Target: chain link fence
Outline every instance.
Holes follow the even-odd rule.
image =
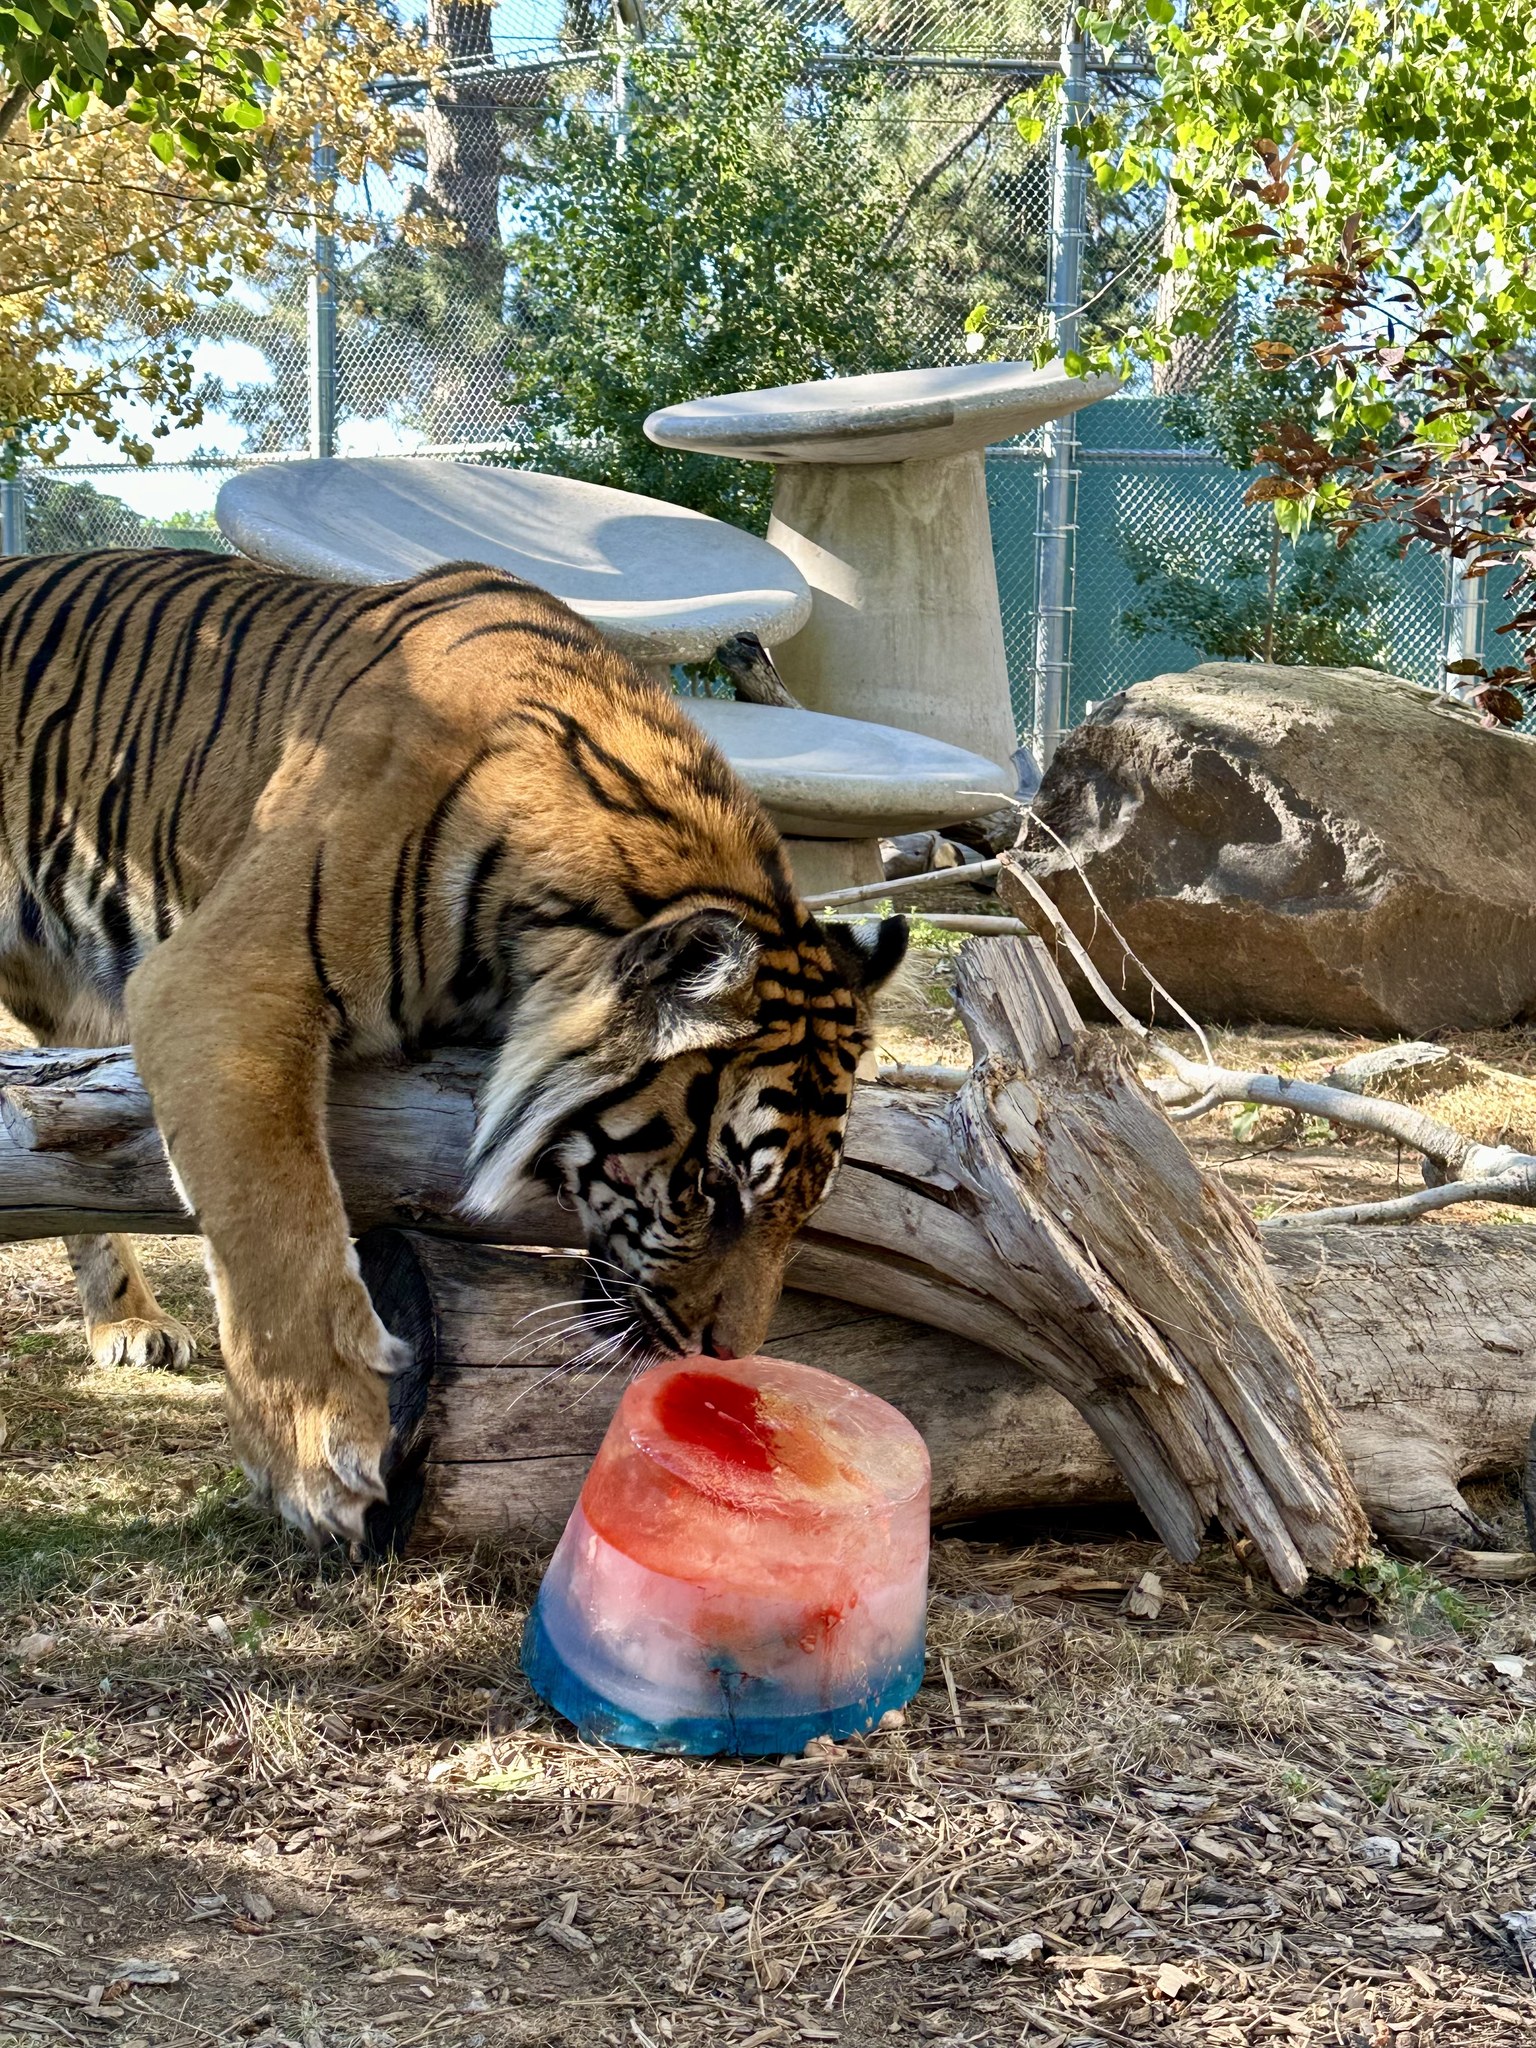
[[[1040,310],[1046,299],[1052,209],[1051,148],[1023,139],[1008,113],[1008,95],[1056,66],[1057,11],[1025,0],[791,0],[824,65],[858,67],[880,82],[872,116],[905,184],[947,210],[937,256],[911,306],[905,339],[913,365],[965,359],[964,315],[982,275],[1006,279],[1010,304]],[[265,279],[206,306],[194,335],[204,423],[172,434],[147,470],[74,456],[46,470],[29,470],[8,493],[8,542],[36,553],[113,546],[223,547],[211,514],[219,483],[246,465],[297,458],[317,450],[312,254],[292,247]],[[335,274],[334,453],[450,456],[467,461],[523,460],[520,408],[508,396],[517,324],[471,296],[434,300],[412,277],[391,221],[421,201],[431,166],[405,167],[375,248],[352,252]],[[1213,569],[1265,532],[1265,513],[1242,505],[1243,480],[1210,454],[1173,444],[1156,401],[1128,395],[1081,414],[1067,722],[1133,681],[1206,658],[1189,636],[1139,627],[1135,548],[1201,535]],[[603,105],[616,95],[613,28],[605,4],[512,0],[491,10],[488,47],[453,68],[454,107],[495,116],[509,161],[532,162],[541,126],[572,105]],[[1040,517],[1041,450],[1026,443],[994,451],[989,466],[995,554],[1019,731],[1030,732],[1035,710],[1035,583]],[[1439,685],[1456,616],[1439,562],[1416,549],[1399,564],[1374,629],[1380,663],[1424,684]],[[1140,212],[1090,192],[1083,297],[1144,297],[1154,286],[1161,208],[1143,199]],[[987,335],[989,353],[1024,354],[1029,337],[1004,311]],[[503,232],[516,227],[525,187],[508,178],[499,201]],[[1094,92],[1133,90],[1125,78],[1093,78]],[[621,0],[622,20],[643,21],[635,0]]]

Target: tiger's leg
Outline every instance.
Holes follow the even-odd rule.
[[[332,1014],[310,952],[308,926],[312,853],[287,857],[276,835],[226,872],[210,895],[131,977],[126,995],[132,1042],[171,1161],[207,1239],[226,1370],[226,1398],[234,1446],[253,1487],[309,1538],[361,1539],[367,1508],[385,1496],[382,1468],[391,1435],[385,1378],[406,1362],[406,1349],[383,1328],[359,1276],[348,1221],[328,1154],[325,1125]]]
[[[188,1329],[161,1309],[142,1272],[130,1240],[121,1235],[67,1237],[63,1242],[74,1272],[92,1360],[99,1367],[133,1366],[184,1369],[193,1357],[196,1345]]]
[[[74,1272],[90,1352],[95,1365],[185,1368],[195,1353],[195,1341],[184,1326],[161,1309],[145,1279],[129,1239],[121,1234],[65,1237],[64,1246]],[[14,944],[0,953],[0,999],[43,1045],[100,1046],[120,1043],[126,1032],[125,1019],[112,1013],[97,997],[72,989],[58,965],[34,949]],[[5,917],[7,888],[14,889],[14,877],[0,869],[0,924],[12,931],[15,919]]]

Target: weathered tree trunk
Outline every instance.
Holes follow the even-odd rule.
[[[976,1071],[958,1092],[858,1090],[839,1180],[796,1249],[795,1286],[926,1324],[1023,1365],[1071,1402],[1099,1435],[1172,1553],[1192,1558],[1212,1518],[1253,1541],[1281,1585],[1298,1589],[1309,1566],[1335,1570],[1359,1556],[1369,1533],[1337,1449],[1314,1365],[1266,1271],[1256,1229],[1239,1206],[1201,1172],[1112,1042],[1086,1033],[1041,945],[991,939],[962,953],[957,998],[976,1052]],[[355,1228],[392,1220],[468,1234],[454,1207],[471,1123],[470,1083],[485,1062],[459,1052],[407,1069],[350,1073],[337,1079],[331,1118],[333,1159]],[[0,1232],[8,1236],[188,1226],[146,1126],[149,1105],[106,1056],[47,1054],[52,1087],[82,1093],[95,1076],[121,1096],[124,1142],[101,1149],[114,1127],[94,1097],[88,1128],[95,1154],[0,1148]],[[547,1202],[500,1223],[502,1242],[567,1243],[570,1219]],[[41,1104],[35,1071],[12,1123],[60,1139],[69,1119]],[[0,1060],[0,1086],[29,1079],[25,1057]]]
[[[1312,1345],[1337,1413],[1344,1458],[1375,1530],[1407,1548],[1476,1547],[1491,1534],[1459,1495],[1459,1482],[1520,1469],[1532,1407],[1531,1361],[1536,1325],[1536,1235],[1497,1226],[1392,1232],[1336,1226],[1272,1240],[1264,1248],[1280,1290]],[[532,1254],[382,1228],[359,1241],[361,1268],[391,1328],[413,1345],[417,1369],[395,1384],[401,1435],[424,1446],[396,1516],[375,1526],[378,1539],[458,1549],[489,1537],[547,1537],[562,1528],[625,1380],[600,1366],[571,1367],[590,1342],[566,1307],[579,1292],[580,1263],[569,1254]],[[768,1349],[856,1380],[900,1408],[924,1434],[933,1461],[934,1519],[950,1523],[1002,1511],[1129,1501],[1132,1495],[1101,1443],[1066,1400],[996,1353],[934,1329],[803,1292],[785,1293]]]
[[[503,160],[493,76],[495,56],[491,33],[494,8],[484,0],[428,0],[428,38],[446,65],[446,74],[428,98],[424,121],[427,162],[426,194],[428,202],[459,234],[459,267],[472,292],[500,315],[505,268],[499,213]]]

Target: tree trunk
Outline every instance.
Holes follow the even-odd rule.
[[[1393,1233],[1337,1226],[1271,1240],[1264,1248],[1282,1293],[1310,1339],[1337,1411],[1343,1454],[1374,1529],[1408,1549],[1480,1545],[1491,1535],[1458,1493],[1460,1481],[1519,1469],[1532,1407],[1528,1332],[1536,1326],[1536,1237],[1498,1226]],[[579,1288],[579,1260],[381,1229],[359,1241],[361,1269],[389,1326],[413,1346],[416,1369],[396,1383],[397,1425],[422,1448],[395,1516],[375,1523],[376,1541],[464,1549],[485,1538],[548,1538],[562,1528],[624,1384],[621,1374],[571,1366],[590,1341],[579,1331],[543,1338]],[[767,1349],[845,1375],[896,1405],[922,1431],[932,1456],[934,1520],[945,1524],[1003,1511],[1130,1501],[1130,1491],[1100,1442],[1066,1400],[996,1353],[916,1323],[798,1291],[785,1292]]]
[[[1186,334],[1171,336],[1168,360],[1152,365],[1152,390],[1155,397],[1186,395],[1198,391],[1226,361],[1235,346],[1237,323],[1237,302],[1234,298],[1222,311],[1214,334],[1207,336]],[[1154,315],[1155,325],[1166,330],[1176,318],[1189,291],[1189,273],[1169,270],[1159,276]],[[1177,201],[1171,190],[1166,196],[1162,252],[1167,257],[1173,248]]]
[[[945,1094],[860,1088],[834,1190],[801,1238],[792,1270],[796,1287],[921,1323],[1021,1364],[1073,1403],[1102,1440],[1174,1556],[1193,1558],[1212,1519],[1252,1541],[1282,1587],[1299,1589],[1309,1567],[1334,1571],[1359,1557],[1369,1533],[1337,1449],[1313,1362],[1266,1271],[1255,1226],[1234,1200],[1205,1178],[1113,1042],[1086,1033],[1042,945],[1003,939],[972,942],[961,955],[958,998],[978,1062],[964,1088]],[[21,1236],[113,1229],[189,1228],[148,1128],[148,1105],[118,1055],[48,1053],[0,1059],[0,1083],[27,1083],[0,1154],[0,1235]],[[330,1125],[335,1167],[355,1228],[400,1221],[473,1236],[455,1210],[472,1118],[471,1089],[486,1057],[455,1051],[407,1069],[354,1071],[337,1078]],[[570,1217],[545,1201],[499,1222],[502,1242],[569,1244]],[[14,1130],[67,1135],[67,1095],[90,1096],[89,1153],[20,1148]],[[120,1126],[103,1110],[102,1094],[121,1102]]]
[[[426,105],[424,126],[427,160],[426,197],[432,208],[458,231],[459,269],[477,297],[500,312],[505,268],[499,213],[503,159],[492,70],[495,60],[491,34],[493,7],[482,0],[428,0],[428,39],[448,70]]]

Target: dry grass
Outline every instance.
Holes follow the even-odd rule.
[[[1197,1159],[1258,1215],[1388,1197],[1420,1186],[1417,1158],[1370,1134],[1344,1134],[1319,1122],[1303,1122],[1275,1110],[1249,1111],[1227,1104],[1182,1133]],[[1446,1084],[1408,1089],[1402,1082],[1383,1088],[1482,1142],[1536,1152],[1536,1028],[1517,1027],[1506,1030],[1442,1034],[1438,1041],[1457,1057],[1458,1070]],[[913,971],[904,990],[886,1006],[878,1047],[881,1057],[919,1063],[968,1064],[969,1050],[962,1027],[952,1017],[949,994],[956,939],[918,924]],[[1209,1027],[1208,1040],[1218,1063],[1316,1080],[1354,1054],[1377,1049],[1378,1040],[1284,1027]],[[1470,1203],[1433,1212],[1419,1228],[1462,1223],[1536,1224],[1536,1210]],[[1171,1042],[1195,1057],[1200,1049],[1190,1033],[1168,1032]],[[1137,1056],[1138,1069],[1149,1078],[1167,1071],[1155,1059]]]
[[[577,1744],[538,1707],[517,1670],[518,1636],[539,1560],[493,1555],[364,1571],[309,1557],[242,1504],[229,1472],[213,1364],[180,1376],[95,1372],[84,1358],[62,1255],[51,1245],[0,1252],[0,1347],[9,1433],[0,1498],[0,2042],[119,2042],[123,2048],[408,2048],[437,2041],[472,2048],[778,2048],[801,2042],[964,2048],[1174,2047],[1513,2048],[1536,2040],[1531,1970],[1504,1915],[1536,1909],[1536,1588],[1459,1586],[1383,1559],[1365,1585],[1290,1604],[1217,1549],[1189,1570],[1127,1532],[1095,1542],[1018,1528],[936,1547],[928,1681],[899,1730],[804,1758],[748,1764],[630,1757]],[[144,1247],[162,1296],[209,1341],[208,1305],[190,1242]],[[962,1042],[921,1008],[890,1028],[901,1057],[956,1059]],[[1368,1860],[1372,1836],[1398,1844],[1396,1866]],[[1483,1502],[1519,1539],[1510,1500]]]

